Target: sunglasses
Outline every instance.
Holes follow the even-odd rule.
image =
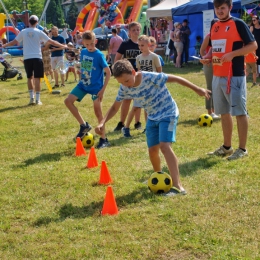
[[[252,20],[253,22],[258,20]]]

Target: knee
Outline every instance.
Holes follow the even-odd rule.
[[[168,151],[169,151],[170,148],[171,150],[171,143],[161,142],[160,145],[160,149],[163,154],[164,154]]]

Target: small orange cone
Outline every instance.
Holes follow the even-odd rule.
[[[118,210],[116,202],[114,196],[113,191],[111,186],[109,186],[107,187],[106,196],[104,202],[102,211],[101,212],[102,215],[106,215],[106,214],[110,215],[114,215],[118,214]]]
[[[86,152],[81,141],[81,138],[79,137],[77,137],[76,142],[76,150],[75,155],[78,156],[86,155]]]
[[[112,180],[108,169],[105,161],[102,161],[100,173],[100,177],[99,184],[106,184],[104,185],[112,183]]]
[[[95,148],[93,147],[91,147],[88,160],[87,164],[87,168],[93,168],[98,166],[98,163],[95,151]]]

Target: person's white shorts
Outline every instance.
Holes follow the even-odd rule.
[[[59,56],[55,57],[51,57],[51,66],[54,71],[59,61],[63,61],[64,59],[64,57],[62,56]]]

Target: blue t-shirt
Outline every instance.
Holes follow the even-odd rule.
[[[51,57],[59,57],[64,55],[64,50],[59,50],[51,52]],[[62,44],[65,44],[65,40],[64,37],[63,37],[60,35],[56,36],[58,37],[52,37],[52,40],[56,41]],[[51,49],[53,49],[58,48],[56,47],[52,45],[51,44]]]
[[[120,102],[126,99],[132,99],[137,100],[140,105],[144,108],[147,113],[150,120],[160,120],[164,118],[170,118],[179,116],[179,111],[176,103],[172,97],[168,89],[165,84],[167,81],[168,77],[165,73],[146,72],[142,71],[142,81],[140,85],[136,87],[131,87],[131,88],[120,85],[116,101]]]
[[[159,55],[157,54],[160,60],[161,64],[161,66],[164,66],[165,64],[163,58]]]
[[[95,52],[90,52],[86,49],[82,49],[80,59],[81,65],[81,69],[80,67],[81,75],[81,79],[78,84],[78,87],[87,92],[90,94],[96,94],[102,89],[104,82],[104,68],[108,67],[104,54],[99,50],[97,48]]]
[[[124,29],[120,29],[120,31],[121,32],[117,33],[123,40],[124,41],[128,40],[129,38],[125,30]]]

